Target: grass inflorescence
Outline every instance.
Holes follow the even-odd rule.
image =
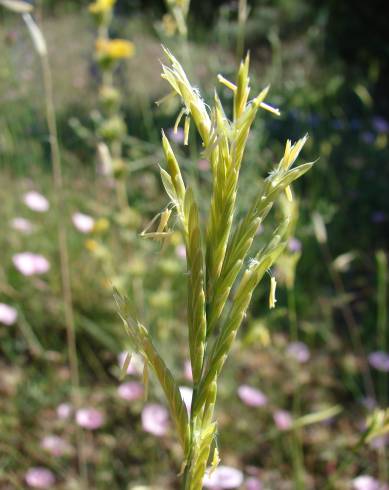
[[[206,105],[198,89],[192,86],[182,66],[169,50],[164,49],[169,65],[163,65],[162,77],[170,84],[174,95],[180,97],[183,107],[178,117],[177,127],[182,116],[185,116],[185,143],[188,144],[189,124],[193,122],[201,139],[204,155],[209,161],[212,174],[212,189],[207,216],[200,215],[200,207],[193,189],[186,184],[177,159],[166,135],[162,133],[162,144],[167,170],[161,168],[161,178],[170,200],[169,211],[161,213],[161,224],[158,228],[158,238],[162,238],[173,208],[175,212],[186,248],[188,297],[187,306],[188,342],[193,378],[193,393],[190,413],[188,415],[180,393],[178,383],[157,351],[147,330],[138,319],[132,316],[124,301],[117,295],[120,312],[134,349],[141,353],[147,364],[153,369],[164,391],[177,427],[184,454],[183,485],[184,490],[200,490],[209,459],[216,465],[218,461],[216,438],[217,425],[214,419],[214,410],[217,394],[217,382],[234,340],[247,312],[254,290],[283,251],[291,232],[291,206],[283,204],[281,221],[274,224],[274,231],[268,243],[249,260],[248,256],[260,225],[284,193],[287,202],[293,199],[291,184],[309,170],[313,164],[308,163],[292,168],[306,140],[306,136],[293,144],[288,139],[282,159],[258,187],[258,194],[244,218],[237,222],[236,217],[239,176],[251,127],[260,108],[278,116],[279,110],[265,102],[269,86],[250,101],[249,56],[240,64],[235,84],[221,76],[217,78],[233,92],[233,115],[230,121],[216,92],[212,107]],[[275,281],[272,277],[269,304],[270,308],[275,306]]]

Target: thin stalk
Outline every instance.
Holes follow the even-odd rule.
[[[294,471],[295,485],[297,490],[304,489],[304,484],[303,472],[304,466],[304,455],[300,435],[302,430],[296,428],[291,436],[291,445],[290,443]],[[287,293],[288,311],[289,319],[290,337],[293,342],[298,341],[297,313],[296,308],[296,299],[294,289],[294,283],[287,286]],[[301,401],[300,392],[300,387],[299,385],[293,395],[292,407],[292,411],[294,419],[298,418],[300,414]],[[296,369],[299,370],[299,365]]]
[[[367,395],[375,399],[375,392],[370,370],[366,358],[361,338],[359,333],[359,329],[352,310],[349,304],[347,303],[340,306],[342,315],[349,332],[354,350],[359,357],[362,363],[362,376],[365,389]],[[333,265],[333,257],[326,241],[320,244],[324,258],[326,262],[337,296],[345,296],[346,290],[341,276]]]
[[[303,458],[302,454],[300,441],[296,430],[294,430],[292,436],[291,434],[289,442],[290,450],[293,462],[293,474],[295,489],[298,490],[304,490],[305,486],[304,484],[303,463]]]
[[[291,340],[296,342],[298,339],[297,321],[296,302],[296,298],[294,289],[294,285],[287,287],[287,294],[288,312],[290,332]]]
[[[59,144],[53,96],[53,89],[51,72],[48,55],[40,55],[41,60],[45,97],[46,117],[49,134],[54,190],[54,203],[57,214],[57,227],[60,261],[60,266],[65,320],[69,361],[72,389],[72,396],[75,406],[79,406],[80,394],[80,385],[74,316],[72,296],[66,226],[60,216],[63,212],[65,207],[65,202],[63,192],[63,182]],[[83,452],[83,438],[81,430],[76,425],[77,448],[79,467],[84,488],[88,488],[87,467]]]
[[[128,207],[128,197],[125,176],[121,172],[120,175],[115,175],[114,182],[115,180],[115,186],[117,205],[119,210],[125,212]],[[122,159],[123,151],[122,136],[121,139],[115,139],[109,146],[113,161],[118,161]],[[114,75],[112,67],[108,69],[102,69],[102,86],[110,89],[114,89]],[[109,41],[109,25],[103,24],[98,28],[98,39]],[[116,109],[112,115],[119,115],[119,109]]]
[[[245,30],[247,19],[247,0],[239,0],[238,13],[238,32],[237,39],[236,54],[238,60],[242,59],[244,53],[245,41]]]
[[[386,337],[387,315],[387,281],[388,265],[386,256],[384,251],[379,251],[376,253],[377,271],[377,337],[379,348],[385,351],[387,342]]]
[[[379,350],[386,351],[387,343],[386,337],[387,315],[387,270],[388,266],[387,262],[387,258],[384,251],[381,250],[376,252],[377,274],[377,338]],[[380,477],[384,482],[388,473],[387,456],[387,451],[385,446],[384,446],[378,450],[379,470]],[[387,401],[388,397],[387,386],[386,373],[380,373],[379,378],[379,396],[382,406],[387,406]]]

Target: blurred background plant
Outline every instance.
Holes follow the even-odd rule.
[[[168,47],[182,43],[178,35],[164,37],[158,25],[168,11],[162,1],[119,0],[113,8],[109,39],[131,39],[136,46],[136,55],[115,66],[113,81],[122,98],[119,109],[126,126],[122,156],[125,162],[129,216],[121,225],[114,180],[96,172],[96,126],[90,116],[103,112],[99,92],[102,78],[95,55],[95,31],[91,26],[88,2],[35,1],[35,14],[46,35],[53,75],[54,96],[64,167],[64,189],[67,206],[61,217],[69,226],[69,249],[82,393],[84,411],[76,415],[71,405],[64,324],[61,315],[60,279],[49,146],[38,60],[31,52],[29,37],[19,18],[0,9],[0,181],[0,249],[2,253],[0,268],[0,488],[24,488],[37,480],[55,488],[80,488],[75,451],[75,423],[84,429],[91,488],[174,488],[180,457],[158,389],[153,383],[146,405],[141,392],[142,368],[134,357],[122,382],[117,355],[126,349],[126,338],[113,307],[112,283],[125,290],[132,284],[132,295],[144,322],[151,326],[183,387],[188,387],[184,338],[184,274],[183,247],[177,235],[159,251],[148,241],[136,238],[165,201],[158,174],[160,126],[169,135],[177,108],[173,100],[158,106],[154,105],[164,94],[159,65],[161,37]],[[219,449],[224,468],[207,485],[222,486],[222,476],[238,488],[295,488],[297,475],[301,488],[380,488],[388,481],[386,433],[359,442],[375,409],[388,407],[387,287],[388,167],[389,100],[388,95],[388,34],[381,1],[334,2],[323,0],[247,0],[246,16],[239,15],[239,2],[193,1],[186,19],[191,75],[205,93],[211,93],[218,72],[229,78],[236,70],[237,47],[244,24],[244,44],[251,52],[253,94],[266,83],[272,83],[271,103],[281,108],[280,118],[257,122],[246,152],[247,172],[241,176],[242,216],[256,191],[251,184],[280,158],[286,137],[294,139],[310,134],[303,157],[319,159],[315,170],[297,185],[299,222],[297,234],[275,272],[278,282],[277,309],[267,311],[267,291],[259,289],[223,378],[217,410],[220,423]],[[193,132],[191,150],[183,145],[183,134],[179,130],[172,142],[189,181],[200,179],[195,191],[201,194],[210,185],[209,165]],[[323,420],[303,417],[320,414],[323,407],[341,405],[343,411]],[[350,310],[358,339],[349,335],[346,310]],[[369,370],[375,396],[369,396],[363,378]],[[84,138],[74,131],[73,117],[87,130]],[[227,88],[220,91],[223,103],[232,97]],[[266,241],[269,231],[265,226],[257,239]]]

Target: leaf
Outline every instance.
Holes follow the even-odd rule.
[[[127,373],[129,365],[130,365],[132,355],[130,354],[132,353],[127,353],[124,361],[120,371],[119,379],[122,380],[124,379]]]
[[[19,13],[29,13],[33,11],[34,9],[33,5],[27,2],[20,0],[0,0],[0,5],[2,5],[8,9],[14,12]]]
[[[187,246],[188,284],[188,315],[190,355],[193,375],[193,379],[195,384],[199,381],[201,375],[205,348],[206,327],[205,304],[204,279],[204,263],[202,248],[198,209],[194,199],[192,189],[187,189],[184,204],[184,211],[188,228]]]
[[[45,39],[42,32],[33,18],[29,13],[24,13],[23,18],[28,28],[36,50],[39,55],[43,57],[47,55],[47,47]]]
[[[144,401],[146,401],[148,397],[149,387],[149,374],[148,369],[147,362],[145,362],[144,365],[142,377],[143,377],[144,391]]]
[[[156,349],[146,328],[139,322],[128,314],[128,304],[116,290],[114,293],[119,315],[126,324],[129,335],[136,349],[143,357],[148,365],[152,368],[160,383],[168,403],[172,417],[176,425],[177,429],[183,449],[187,453],[189,447],[190,433],[187,410],[182,398],[179,387],[170,371]],[[148,376],[147,367],[143,372],[146,391],[147,393]]]
[[[177,202],[177,195],[173,185],[172,180],[169,174],[162,168],[160,168],[160,172],[163,185],[168,195],[173,203],[176,204]]]

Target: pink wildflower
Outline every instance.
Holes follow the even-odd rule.
[[[32,210],[38,212],[47,212],[50,206],[48,200],[41,194],[35,191],[30,191],[25,194],[23,199],[25,204]]]
[[[41,446],[48,452],[54,456],[58,457],[63,455],[69,453],[71,449],[70,445],[63,439],[56,435],[48,435],[43,438],[41,442]]]
[[[203,481],[203,485],[207,488],[218,490],[221,489],[232,489],[237,488],[241,486],[243,482],[243,474],[240,470],[230,467],[221,465],[216,468],[213,472],[207,472],[205,476]]]
[[[304,363],[308,361],[310,357],[310,352],[306,344],[305,343],[296,341],[297,342],[292,342],[288,345],[287,350],[287,354],[294,358],[297,362],[302,363]]]
[[[353,486],[353,490],[380,490],[381,488],[379,481],[370,476],[366,475],[361,475],[354,479],[353,480],[352,484]]]
[[[49,469],[42,467],[33,467],[28,470],[25,476],[25,480],[28,486],[33,488],[44,489],[50,488],[55,482],[55,478],[53,473]]]
[[[143,408],[141,416],[142,422],[142,426],[145,431],[150,433],[158,437],[164,436],[168,431],[170,426],[168,412],[164,406],[157,404],[148,404]]]
[[[387,372],[389,372],[389,354],[385,352],[381,351],[375,351],[377,352],[373,352],[368,356],[369,364],[376,369],[380,371]]]
[[[33,228],[33,226],[30,221],[24,218],[20,217],[15,217],[15,218],[11,220],[11,224],[12,228],[20,232],[27,234],[31,232]]]
[[[263,487],[261,481],[258,479],[254,477],[249,477],[245,482],[246,490],[262,490]]]
[[[118,393],[119,397],[127,401],[133,401],[141,399],[144,395],[144,389],[143,385],[138,382],[129,382],[121,384],[118,388]]]
[[[78,212],[77,212],[73,214],[72,219],[74,225],[77,229],[79,231],[82,233],[89,233],[93,230],[95,222],[93,218],[91,216]]]
[[[12,325],[16,322],[17,318],[17,310],[11,306],[8,305],[3,303],[0,303],[0,323],[1,323],[8,326]]]
[[[284,410],[278,410],[274,412],[273,417],[275,423],[278,429],[282,431],[287,430],[292,426],[293,421],[292,417],[290,413]]]
[[[69,418],[72,412],[72,406],[68,403],[61,403],[57,408],[57,416],[61,419],[65,420]]]
[[[185,245],[181,244],[177,246],[175,250],[177,257],[181,259],[185,259],[186,257],[186,249]]]
[[[15,254],[12,259],[15,267],[17,268],[19,272],[26,276],[29,276],[37,274],[43,274],[47,272],[50,268],[50,264],[46,258],[41,255],[28,252],[22,252],[24,253]]]
[[[76,413],[76,421],[78,425],[86,429],[95,430],[99,428],[103,425],[104,421],[104,417],[102,412],[96,409],[92,408],[85,408],[79,409]]]
[[[254,407],[258,407],[263,406],[267,404],[267,397],[259,390],[247,385],[241,385],[238,389],[238,394],[243,403],[249,406]]]
[[[193,394],[193,390],[191,388],[184,386],[180,386],[179,389],[182,399],[189,413],[191,409],[192,398]]]

